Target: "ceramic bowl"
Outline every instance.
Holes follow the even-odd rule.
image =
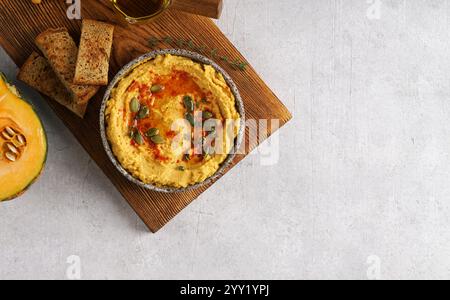
[[[109,85],[103,98],[100,113],[100,129],[103,146],[110,160],[120,173],[131,182],[143,188],[154,191],[167,193],[184,192],[207,186],[223,175],[225,171],[231,164],[236,154],[230,153],[215,174],[202,182],[185,188],[179,188],[159,186],[145,183],[136,178],[123,168],[115,156],[106,135],[105,112],[112,91],[117,85],[121,79],[125,77],[138,66],[161,55],[171,54],[172,55],[185,57],[202,64],[212,66],[217,72],[221,73],[231,90],[236,100],[236,108],[241,117],[240,129],[234,144],[234,149],[240,149],[244,137],[245,129],[245,111],[242,99],[238,90],[235,84],[229,75],[217,64],[208,58],[200,54],[181,49],[168,49],[164,50],[159,50],[148,53],[130,62],[120,70]]]

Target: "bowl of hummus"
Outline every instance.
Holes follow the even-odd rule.
[[[116,168],[130,181],[144,188],[160,192],[181,192],[206,186],[222,175],[232,161],[241,146],[245,130],[245,111],[239,91],[229,75],[216,63],[200,54],[184,50],[170,49],[154,51],[142,56],[126,65],[116,76],[110,84],[104,95],[100,113],[100,128],[103,145],[109,158]]]

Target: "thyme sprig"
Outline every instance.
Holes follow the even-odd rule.
[[[187,40],[182,38],[175,38],[171,36],[167,36],[160,38],[152,36],[149,40],[149,46],[152,48],[157,48],[159,45],[164,44],[181,48],[186,48],[193,51],[203,54],[209,55],[215,60],[219,59],[224,62],[230,64],[234,69],[242,71],[246,71],[248,63],[242,61],[238,59],[234,60],[225,55],[221,55],[218,48],[208,49],[207,45],[198,45],[191,39]]]

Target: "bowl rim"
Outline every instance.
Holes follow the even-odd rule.
[[[122,67],[109,84],[104,94],[100,110],[100,130],[103,147],[106,152],[109,159],[118,171],[129,181],[145,189],[158,192],[167,193],[176,193],[187,192],[207,186],[214,182],[222,176],[231,164],[236,156],[242,144],[245,132],[245,108],[239,90],[229,74],[225,70],[212,60],[198,53],[182,49],[164,49],[160,50],[155,50],[138,57]],[[217,72],[222,74],[227,84],[230,88],[235,98],[236,108],[240,116],[240,128],[237,136],[234,141],[234,147],[225,160],[214,174],[202,182],[182,188],[178,188],[166,186],[159,186],[151,184],[147,184],[130,174],[120,163],[113,152],[110,144],[107,138],[106,131],[106,123],[105,119],[106,113],[106,108],[112,92],[122,78],[128,75],[133,70],[140,65],[155,58],[160,55],[170,55],[179,56],[188,58],[200,64],[212,66]]]

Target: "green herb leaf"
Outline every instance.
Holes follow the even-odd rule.
[[[149,44],[151,48],[152,48],[156,47],[159,43],[160,41],[159,39],[155,37],[151,37],[149,41]]]
[[[195,47],[194,42],[191,40],[190,39],[187,43],[187,45],[190,49],[194,49]]]
[[[200,46],[198,46],[197,49],[198,52],[202,53],[206,51],[207,47],[204,45]]]
[[[176,42],[176,45],[180,47],[183,47],[185,43],[186,42],[182,39],[178,39]]]
[[[200,46],[195,44],[195,42],[191,39],[175,38],[170,36],[166,36],[160,39],[156,37],[151,37],[149,40],[149,45],[153,48],[157,47],[159,43],[165,43],[174,46],[181,47],[179,48],[187,47],[191,50],[196,51],[203,54],[204,53],[208,54],[208,48],[205,44]],[[239,60],[232,61],[232,59],[226,55],[220,56],[217,47],[209,51],[210,56],[214,59],[219,59],[224,62],[227,63],[236,70],[245,71],[248,65],[248,63],[243,62]]]
[[[238,67],[241,71],[245,71],[247,66],[248,66],[248,63],[242,62],[240,63],[239,63]]]
[[[172,37],[168,36],[167,36],[163,38],[163,41],[168,44],[172,44],[174,40]]]

